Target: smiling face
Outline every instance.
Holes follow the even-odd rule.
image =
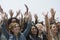
[[[55,33],[59,32],[58,31],[58,30],[55,24],[53,24],[51,28],[51,31]]]
[[[14,33],[19,33],[20,32],[20,28],[18,24],[12,29],[13,34]]]
[[[41,24],[36,24],[37,27],[39,31],[39,33],[42,33],[43,31],[43,25]]]
[[[32,26],[31,31],[32,34],[37,34],[37,30],[36,27]]]
[[[18,34],[20,31],[20,27],[18,23],[11,23],[10,25],[10,29],[14,34]]]

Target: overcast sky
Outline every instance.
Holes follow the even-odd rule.
[[[30,11],[32,15],[36,13],[37,13],[38,16],[40,21],[43,21],[44,19],[43,14],[42,16],[42,12],[47,11],[50,13],[50,8],[54,8],[54,9],[56,12],[56,18],[55,19],[59,20],[60,22],[60,15],[59,17],[60,13],[60,7],[59,9],[60,5],[60,0],[0,0],[0,4],[5,12],[8,13],[10,8],[11,9],[12,9],[16,15],[16,11],[20,9],[24,15],[25,9],[24,3],[25,4],[28,6],[29,10]],[[57,19],[57,18],[58,18],[59,19]],[[34,19],[33,18],[33,20],[34,20]]]

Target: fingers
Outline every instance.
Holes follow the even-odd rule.
[[[32,19],[31,11],[30,13],[29,11],[27,15],[26,13],[24,16],[25,21],[31,21]]]
[[[11,8],[9,11],[10,15],[10,17],[13,17],[13,12]]]
[[[25,3],[26,10],[28,13],[28,7]]]
[[[42,15],[44,16],[48,15],[48,12],[43,12]]]
[[[0,4],[0,12],[3,13],[3,10]]]
[[[25,14],[28,14],[28,7],[25,3],[26,10]]]
[[[54,16],[56,12],[56,10],[55,12],[53,8],[51,8],[50,13],[51,11],[51,16]]]
[[[16,17],[20,15],[20,10],[19,10],[15,13],[17,13],[16,16]]]

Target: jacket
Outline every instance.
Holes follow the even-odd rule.
[[[29,21],[27,24],[27,27],[23,33],[19,33],[18,38],[18,40],[26,40],[26,37],[29,32],[32,25],[31,21],[30,23]],[[15,37],[12,33],[10,36],[6,30],[4,22],[2,25],[2,30],[4,34],[7,39],[8,40],[16,40],[16,35]]]

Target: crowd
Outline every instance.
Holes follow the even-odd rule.
[[[34,17],[35,21],[31,21],[33,20],[32,17],[31,12],[29,12],[29,9],[27,5],[25,3],[26,10],[23,16],[23,14],[22,14],[20,10],[19,9],[16,13],[16,16],[13,17],[14,13],[11,8],[9,11],[10,18],[8,18],[8,14],[5,12],[4,11],[0,5],[0,40],[60,40],[60,22],[56,22],[55,15],[56,13],[53,8],[51,8],[50,13],[51,13],[51,17],[48,16],[48,12],[45,13],[45,11],[42,15],[44,16],[45,20],[45,25],[43,22],[39,22],[38,19],[38,18],[37,14],[34,14]],[[20,16],[21,16],[21,17],[20,18]]]

